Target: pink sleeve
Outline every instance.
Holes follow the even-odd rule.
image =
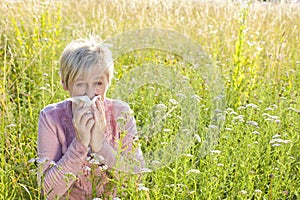
[[[123,113],[118,116],[126,119],[126,121],[125,130],[126,134],[122,140],[122,150],[117,150],[105,142],[103,148],[96,154],[103,156],[104,158],[104,162],[108,167],[112,167],[114,168],[117,162],[118,164],[118,161],[120,165],[129,165],[127,166],[131,168],[134,167],[134,171],[139,171],[137,170],[143,167],[144,167],[144,162],[142,152],[140,148],[141,147],[133,148],[134,137],[135,138],[137,139],[137,132],[135,119],[133,115],[129,114],[130,109],[128,105],[126,103],[126,107],[121,107],[123,111],[119,113]],[[118,158],[121,160],[116,161],[116,157],[118,156],[118,151],[119,151],[120,154]],[[132,166],[132,159],[136,161],[134,165],[136,166]],[[116,168],[118,168],[128,168],[125,166],[120,166]],[[118,129],[121,126],[117,125],[116,125]]]
[[[63,156],[62,153],[62,145],[59,139],[59,134],[63,134],[57,127],[51,115],[47,115],[43,110],[40,115],[38,127],[38,151],[39,159],[47,159],[46,163],[42,163],[42,172],[40,173],[43,193],[47,196],[48,199],[51,199],[56,196],[62,196],[70,187],[74,183],[75,179],[71,179],[68,183],[65,178],[64,178],[66,174],[73,174],[77,176],[81,169],[82,164],[86,157],[88,150],[85,146],[74,138],[74,139]],[[51,161],[57,162],[53,166],[49,166]]]

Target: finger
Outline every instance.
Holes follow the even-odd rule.
[[[83,101],[79,101],[79,103],[77,104],[75,104],[75,108],[78,109],[85,107],[84,106],[84,102]]]
[[[83,108],[78,108],[78,109],[74,111],[74,115],[73,118],[74,118],[76,122],[81,122],[83,119],[82,120],[83,116],[84,116],[88,114],[91,114],[92,116],[92,112],[93,113],[91,108],[87,107],[81,107]]]
[[[94,119],[90,119],[90,121],[89,119],[86,125],[87,129],[90,131],[93,127],[95,123]]]
[[[83,114],[79,122],[81,124],[87,125],[90,120],[95,120],[93,118],[93,114],[91,113],[87,113]]]
[[[81,101],[80,100],[78,104],[76,103],[72,104],[73,107],[74,105],[74,110],[73,110],[75,114],[76,111],[76,113],[81,109],[84,107],[84,103]]]
[[[102,113],[104,116],[105,112],[104,103],[101,99],[98,101],[96,101],[96,104],[97,108],[101,114]]]
[[[106,120],[104,106],[102,106],[100,102],[95,103],[97,104],[97,109],[95,111],[95,118],[96,122],[103,123],[105,126],[106,124]]]

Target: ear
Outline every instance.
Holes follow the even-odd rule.
[[[61,82],[63,89],[67,91],[68,89],[64,81],[62,80]]]

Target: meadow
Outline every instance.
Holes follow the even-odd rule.
[[[121,199],[300,199],[300,5],[292,3],[274,3],[226,1],[151,0],[143,1],[93,0],[37,1],[26,0],[22,1],[5,0],[0,3],[0,133],[1,150],[0,175],[0,199],[43,199],[37,181],[37,165],[29,160],[37,157],[37,126],[40,110],[48,104],[66,99],[69,95],[61,88],[59,72],[59,57],[66,44],[75,39],[97,36],[104,40],[124,32],[151,27],[175,31],[188,37],[199,45],[214,63],[221,75],[223,81],[226,104],[221,112],[224,117],[217,140],[205,154],[201,151],[209,128],[212,104],[205,78],[193,70],[192,65],[181,57],[170,52],[154,49],[145,49],[134,51],[118,57],[115,61],[115,75],[108,96],[115,94],[118,82],[132,70],[144,63],[164,66],[171,69],[187,78],[198,100],[193,104],[197,109],[197,124],[199,128],[192,133],[193,140],[191,145],[163,166],[144,174],[141,183],[137,175],[127,179],[125,188],[121,188],[117,196]],[[148,83],[128,94],[126,99],[135,113],[138,129],[146,133],[140,137],[140,143],[144,152],[150,152],[172,142],[172,137],[180,128],[182,121],[182,111],[176,103],[179,97],[169,89],[157,84]],[[153,128],[153,108],[158,104],[163,105],[168,115],[161,126]],[[152,139],[150,132],[157,134]]]

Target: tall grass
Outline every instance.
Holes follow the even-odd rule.
[[[183,155],[165,167],[147,174],[143,178],[144,187],[140,186],[136,177],[128,180],[128,187],[119,194],[120,198],[129,199],[294,199],[300,198],[300,155],[300,138],[299,134],[300,108],[300,8],[299,4],[273,3],[257,3],[241,4],[236,2],[170,1],[119,1],[115,0],[93,1],[88,0],[66,1],[7,1],[0,2],[0,59],[0,72],[1,138],[0,199],[41,199],[36,179],[36,165],[27,161],[36,157],[37,123],[39,112],[45,105],[67,98],[67,93],[62,90],[59,77],[59,56],[65,45],[75,38],[97,35],[104,39],[129,30],[151,27],[175,30],[198,42],[216,64],[224,79],[227,99],[226,120],[218,143],[210,154],[204,157],[200,156],[201,142],[196,140],[194,145]],[[208,123],[209,101],[201,75],[195,74],[181,58],[166,52],[145,50],[125,55],[115,61],[116,73],[111,89],[113,91],[117,81],[131,69],[146,61],[150,63],[162,63],[189,77],[196,93],[203,99],[198,103],[200,128],[197,133],[203,140]],[[150,126],[151,120],[151,108],[160,101],[172,110],[172,105],[169,100],[175,96],[157,85],[141,88],[130,96],[130,104],[136,114],[138,128]],[[164,129],[177,127],[179,111],[175,109],[173,116],[166,121]],[[160,143],[156,140],[152,144],[142,137],[142,147],[145,151],[156,148]],[[166,130],[161,132],[161,137],[167,141],[170,133]]]

